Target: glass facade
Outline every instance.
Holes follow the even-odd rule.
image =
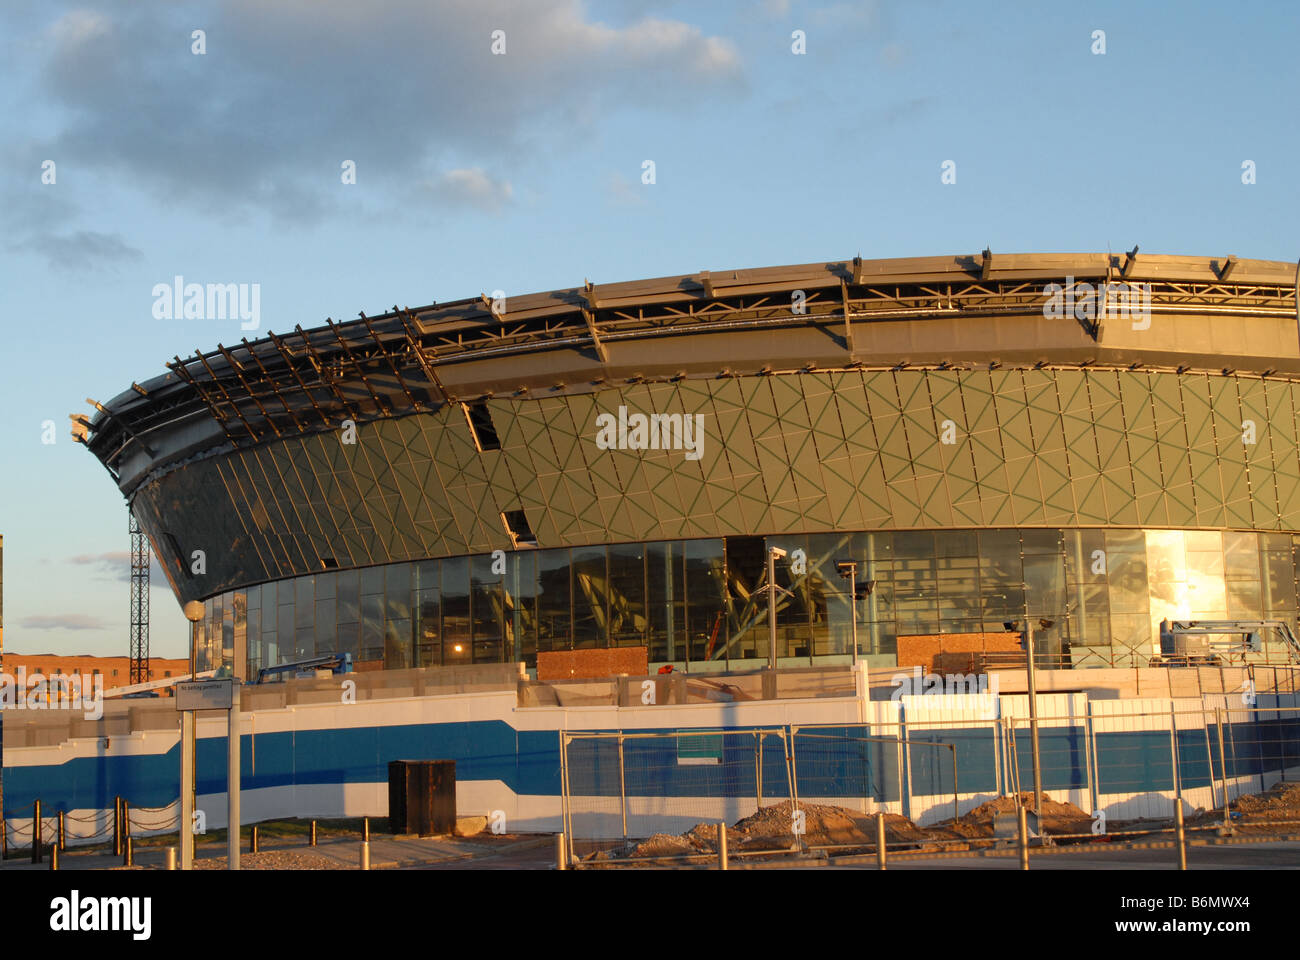
[[[327,653],[350,652],[359,669],[518,661],[534,666],[538,651],[647,645],[651,664],[674,663],[694,669],[747,669],[768,662],[766,552],[769,544],[787,551],[776,567],[777,584],[790,592],[777,603],[777,658],[785,666],[849,660],[855,618],[861,654],[889,658],[899,636],[1002,631],[1002,623],[1028,615],[1055,621],[1038,636],[1038,649],[1077,666],[1140,666],[1159,653],[1159,625],[1165,619],[1281,619],[1295,623],[1299,537],[1272,533],[1166,530],[1029,528],[845,533],[668,541],[508,552],[326,572],[233,591],[208,599],[197,657],[200,670],[224,664],[250,677],[260,668]],[[835,563],[856,559],[859,582],[875,585],[854,603]]]

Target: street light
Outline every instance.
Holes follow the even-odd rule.
[[[1026,615],[1023,632],[1018,621],[1004,622],[1004,627],[1010,632],[1021,633],[1026,652],[1032,759],[1034,787],[1034,804],[1035,814],[1041,824],[1042,812],[1042,789],[1037,706],[1033,620]],[[1038,626],[1045,631],[1055,625],[1053,620],[1038,617]]]
[[[186,603],[183,607],[183,614],[191,624],[190,640],[189,671],[193,681],[196,665],[196,651],[198,636],[198,624],[204,616],[204,604],[196,599]]]
[[[777,586],[775,582],[775,559],[787,557],[787,550],[774,546],[769,546],[767,561],[769,640],[769,669],[775,670],[777,665],[776,646],[777,642],[776,619],[776,596]]]
[[[193,819],[196,802],[194,759],[196,744],[196,717],[194,711],[181,711],[181,764],[180,805],[178,829],[178,841],[180,846],[181,870],[192,869],[193,851]],[[183,613],[191,624],[189,681],[195,679],[198,622],[204,617],[204,604],[196,600],[185,603]]]
[[[860,593],[856,581],[857,561],[836,561],[836,567],[841,578],[848,579],[850,583],[849,593],[850,597],[853,656],[852,662],[855,667],[858,661],[858,642],[856,622],[856,602],[863,596],[869,596],[874,589],[875,581],[871,580],[865,582]]]

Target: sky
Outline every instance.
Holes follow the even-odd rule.
[[[992,2],[739,0],[735,3],[375,0],[66,3],[57,1],[0,6],[0,451],[0,533],[4,538],[5,649],[19,653],[128,654],[129,548],[126,503],[102,465],[70,438],[68,417],[164,371],[166,360],[248,336],[503,290],[507,295],[666,275],[828,260],[1005,252],[1143,252],[1294,261],[1300,254],[1297,107],[1300,6],[1293,3]],[[188,282],[258,284],[261,326],[252,334],[234,320],[156,319],[153,288],[180,275]],[[185,656],[187,626],[161,572],[153,571],[151,649],[156,656]]]

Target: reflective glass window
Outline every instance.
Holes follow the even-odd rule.
[[[539,651],[571,649],[571,609],[569,552],[567,548],[541,550],[537,553],[538,599],[538,632],[537,647]]]
[[[472,663],[472,641],[470,617],[469,578],[469,565],[466,557],[456,557],[442,560],[442,594],[443,662],[447,664]]]
[[[685,572],[687,659],[693,661],[727,659],[726,588],[723,540],[719,539],[686,541],[684,562]],[[733,649],[730,656],[737,657],[737,652]]]
[[[360,608],[359,575],[357,570],[341,571],[336,575],[337,617],[339,622],[357,623],[360,619]]]
[[[508,555],[508,571],[504,589],[505,621],[504,659],[534,663],[537,649],[537,599],[539,594],[536,572],[537,551],[532,550],[519,550]]]
[[[646,614],[645,579],[645,547],[641,544],[611,545],[608,549],[608,584],[609,634],[610,646],[631,646],[645,644],[648,630]]]
[[[649,662],[677,661],[684,660],[685,627],[684,570],[684,554],[681,542],[649,543],[646,548],[647,600],[647,616],[649,633]]]
[[[699,541],[687,541],[687,550],[689,660],[739,659],[768,659],[767,595],[760,592],[766,583],[766,546],[763,537],[730,537],[726,539],[725,556],[726,589],[722,595],[726,604],[725,625],[715,626],[697,613],[697,595],[712,588],[707,550]]]
[[[476,663],[501,662],[505,627],[504,588],[505,573],[490,555],[474,557],[471,561],[473,658]]]
[[[590,648],[607,645],[607,608],[608,586],[606,566],[606,550],[604,546],[573,547],[571,564],[573,587],[573,636],[575,649]]]

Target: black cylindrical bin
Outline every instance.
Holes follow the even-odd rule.
[[[389,816],[390,830],[395,834],[415,834],[420,836],[449,835],[454,831],[456,815],[456,777],[454,760],[397,760],[389,763]]]

